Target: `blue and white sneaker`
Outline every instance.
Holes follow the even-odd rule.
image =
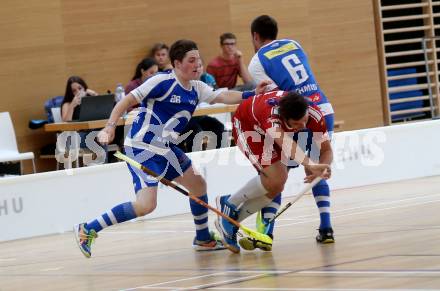
[[[237,235],[238,229],[235,225],[231,224],[228,220],[220,216],[219,215],[216,221],[215,220],[215,225],[220,234],[223,245],[227,248],[234,253],[240,253],[240,248],[237,242]],[[231,195],[223,195],[225,196],[220,196],[216,198],[217,208],[223,213],[231,218],[235,220],[238,218],[239,212],[236,207],[228,203],[227,201]]]
[[[92,229],[88,231],[86,223],[82,223],[74,226],[74,233],[76,241],[81,251],[87,259],[91,257],[91,246],[94,241],[98,236],[95,230]]]

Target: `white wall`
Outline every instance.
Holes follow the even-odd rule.
[[[89,167],[0,179],[0,241],[64,232],[71,229],[74,224],[96,217],[119,203],[134,199],[131,177],[124,163],[116,163]],[[430,121],[403,125],[337,133],[334,137],[334,152],[333,177],[329,182],[332,189],[337,189],[388,182],[440,174],[440,156],[438,152],[440,125],[440,121]],[[235,147],[189,154],[194,164],[207,180],[210,201],[213,206],[215,196],[234,192],[256,173],[242,154]],[[172,189],[161,186],[159,191],[158,209],[146,218],[151,218],[189,212],[187,198]],[[295,195],[303,185],[302,180],[304,176],[302,168],[291,171],[284,193],[287,196]]]

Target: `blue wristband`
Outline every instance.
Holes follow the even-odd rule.
[[[242,92],[242,99],[248,99],[250,97],[255,95],[255,91],[253,90],[251,91],[246,91]]]

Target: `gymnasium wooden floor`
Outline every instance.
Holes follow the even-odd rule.
[[[304,197],[280,218],[275,234],[276,238],[273,252],[242,252],[239,256],[226,251],[197,253],[192,250],[193,227],[190,215],[181,215],[168,218],[124,224],[103,231],[94,246],[92,259],[85,259],[76,246],[72,233],[10,242],[0,243],[0,290],[246,290],[435,290],[440,290],[440,176],[333,192],[333,220],[337,242],[332,245],[317,245],[314,240],[318,219],[316,207],[310,195]],[[248,224],[253,225],[253,219]]]

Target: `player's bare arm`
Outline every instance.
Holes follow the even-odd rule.
[[[121,100],[117,103],[112,112],[105,127],[99,132],[97,137],[99,143],[104,144],[108,144],[113,141],[114,138],[116,125],[120,117],[131,107],[139,103],[135,97],[131,93],[127,95]]]
[[[333,153],[330,141],[326,140],[327,141],[323,141],[320,145],[320,149],[319,164],[329,165],[332,163],[333,159]],[[307,183],[309,183],[315,179],[318,175],[313,174],[309,171],[306,168],[306,173],[307,175],[304,180]],[[331,168],[329,167],[323,174],[322,178],[327,179],[331,177]]]
[[[319,163],[324,164],[331,164],[333,160],[333,153],[331,145],[331,141],[327,140],[321,143],[320,153],[320,156]]]
[[[221,93],[210,103],[215,103],[234,104],[240,104],[243,99],[243,92],[237,91],[229,90]],[[261,94],[265,92],[266,88],[270,83],[271,85],[271,81],[267,80],[260,82],[257,86],[255,90],[255,95]]]

